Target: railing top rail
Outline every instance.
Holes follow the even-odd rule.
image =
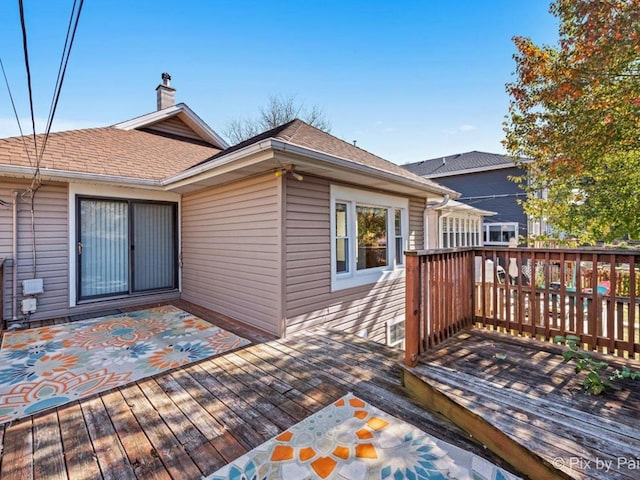
[[[525,247],[491,246],[485,246],[481,247],[466,247],[439,249],[415,250],[408,250],[403,253],[408,256],[418,256],[475,251],[495,252],[493,251],[506,252],[523,252],[548,253],[555,254],[559,253],[580,254],[585,255],[592,254],[629,256],[640,257],[640,250],[628,249],[614,249],[598,247],[564,248],[547,248]]]
[[[575,247],[571,248],[567,247],[557,248],[516,247],[499,246],[485,246],[481,247],[475,247],[474,250],[482,250],[491,251],[495,250],[506,251],[520,251],[529,252],[556,253],[560,252],[565,253],[572,253],[589,254],[593,253],[602,254],[627,255],[640,256],[640,250],[634,249],[616,249],[600,247]]]
[[[449,253],[453,253],[470,252],[475,250],[478,248],[470,247],[461,247],[457,248],[436,249],[418,250],[408,250],[403,253],[407,256],[421,256],[438,254]]]

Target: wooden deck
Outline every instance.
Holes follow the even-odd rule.
[[[485,450],[454,425],[438,415],[427,412],[407,397],[400,385],[400,352],[356,337],[334,332],[314,332],[278,340],[210,311],[182,302],[174,302],[175,305],[254,341],[253,345],[49,411],[0,427],[0,477],[4,480],[40,478],[53,479],[200,479],[350,391],[367,401],[439,438],[483,456],[496,463],[505,466],[498,458]]]
[[[562,362],[561,347],[527,338],[520,338],[478,329],[464,331],[422,355],[416,368],[405,367],[404,382],[410,393],[428,408],[444,414],[509,462],[517,464],[519,469],[531,478],[640,479],[640,382],[627,382],[622,390],[598,396],[587,396],[582,392],[573,365]],[[633,368],[640,369],[640,363],[631,361]],[[621,359],[608,357],[611,364]]]

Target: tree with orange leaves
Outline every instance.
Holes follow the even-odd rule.
[[[550,6],[550,13],[559,19],[559,42],[553,46],[538,46],[529,38],[515,37],[516,80],[506,86],[510,99],[509,111],[505,125],[506,138],[504,144],[514,157],[529,157],[531,162],[523,165],[529,175],[516,179],[526,187],[528,194],[524,203],[525,211],[535,219],[545,221],[552,225],[556,234],[576,239],[581,243],[608,242],[625,239],[640,240],[640,0],[557,0]]]

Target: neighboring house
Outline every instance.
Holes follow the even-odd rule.
[[[158,111],[109,127],[51,133],[39,172],[42,183],[32,200],[31,186],[34,173],[32,139],[17,137],[0,140],[0,258],[5,257],[3,317],[8,324],[22,319],[24,309],[33,320],[95,312],[146,302],[169,301],[181,298],[232,317],[279,336],[320,325],[344,330],[391,344],[402,343],[404,312],[404,249],[423,249],[428,204],[458,195],[453,191],[297,120],[230,147],[185,104],[174,105],[175,91],[166,79],[158,88]],[[42,279],[43,292],[38,281],[24,284],[23,280]]]
[[[455,200],[447,200],[439,203],[427,205],[427,231],[425,248],[450,248],[480,246],[484,245],[483,232],[483,221],[485,217],[495,215],[495,212],[481,210]]]
[[[525,171],[516,165],[511,156],[473,151],[465,153],[436,158],[403,165],[408,171],[439,183],[461,193],[457,200],[471,206],[484,210],[495,212],[495,216],[484,220],[483,231],[484,245],[508,245],[510,237],[514,237],[520,242],[526,241],[530,228],[527,216],[518,200],[525,200],[525,193],[510,177],[524,175]]]

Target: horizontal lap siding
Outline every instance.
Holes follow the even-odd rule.
[[[409,224],[410,228],[409,247],[411,250],[424,248],[424,216],[426,201],[425,199],[415,198],[413,197],[409,199]]]
[[[38,191],[35,198],[35,218],[36,258],[37,266],[36,277],[44,280],[44,294],[38,296],[37,312],[30,317],[34,320],[65,315],[69,312],[68,231],[67,184],[45,184]],[[24,199],[18,196],[18,316],[20,316],[21,286],[22,280],[34,278],[32,238],[32,221],[30,201],[28,196]],[[12,207],[0,207],[0,257],[10,258],[12,254]],[[5,265],[3,318],[10,319],[12,315],[12,267]],[[13,201],[11,192],[14,190],[25,191],[30,184],[17,181],[9,181],[3,178],[0,182],[0,198],[8,203]]]
[[[281,222],[280,207],[281,201],[279,181],[272,174],[239,182],[221,187],[211,188],[184,196],[182,204],[182,298],[210,309],[225,314],[274,334],[278,333],[280,319],[281,279]]]
[[[404,317],[404,278],[331,292],[330,227],[330,186],[328,181],[305,175],[303,183],[287,177],[286,198],[286,301],[287,333],[320,326],[356,333],[366,330],[369,338],[381,342],[386,342],[386,322]],[[422,248],[424,199],[411,199],[409,211],[410,223],[410,248]]]
[[[202,140],[193,130],[177,117],[173,117],[162,121],[147,127],[149,130],[153,130],[164,133],[195,139]]]

